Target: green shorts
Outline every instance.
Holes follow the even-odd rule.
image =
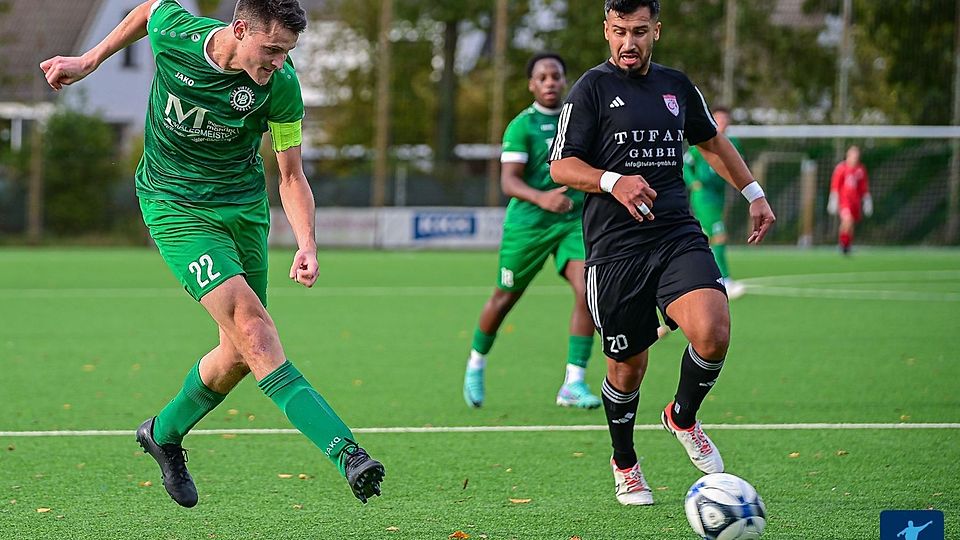
[[[268,199],[264,199],[251,203],[212,206],[141,198],[140,203],[144,221],[164,260],[189,294],[197,301],[224,281],[236,275],[244,275],[247,282],[265,306],[267,301],[267,241],[270,215]]]
[[[723,221],[724,207],[720,205],[709,204],[697,204],[690,206],[695,216],[701,224],[703,231],[711,240],[716,236],[726,234],[725,226]]]
[[[499,265],[498,288],[507,291],[523,291],[542,268],[548,256],[553,254],[558,274],[562,274],[568,262],[572,260],[583,261],[585,257],[581,220],[574,220],[567,222],[559,223],[546,227],[539,226],[535,227],[508,222],[504,224],[503,236],[499,253]]]

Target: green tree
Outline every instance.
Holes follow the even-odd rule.
[[[68,109],[60,109],[49,118],[44,135],[44,197],[46,229],[56,234],[73,234],[85,232],[102,232],[107,230],[111,223],[111,199],[115,186],[121,175],[121,167],[117,166],[114,132],[109,125],[99,118]]]

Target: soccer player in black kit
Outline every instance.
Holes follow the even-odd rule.
[[[713,168],[749,200],[752,229],[747,243],[760,243],[776,219],[761,189],[731,142],[717,131],[704,97],[684,73],[651,62],[653,44],[660,38],[659,2],[655,0],[605,0],[604,32],[612,58],[584,74],[572,89],[562,109],[557,134],[551,152],[551,176],[557,182],[587,193],[583,213],[587,302],[604,347],[608,368],[601,392],[614,451],[611,460],[618,502],[627,505],[652,505],[652,494],[643,476],[632,441],[640,387],[648,362],[648,348],[657,340],[658,306],[671,328],[681,328],[690,342],[682,356],[677,393],[660,415],[664,428],[680,441],[694,465],[706,474],[725,470],[719,452],[703,430],[695,414],[720,373],[728,347],[730,322],[726,293],[708,241],[690,210],[682,175],[683,140],[697,146]]]

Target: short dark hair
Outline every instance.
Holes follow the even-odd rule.
[[[608,12],[613,11],[620,15],[633,13],[643,7],[649,7],[652,19],[657,19],[660,12],[660,2],[657,0],[605,0],[604,5],[604,11],[605,17]]]
[[[541,52],[532,56],[528,61],[526,65],[526,72],[528,79],[532,78],[533,71],[537,62],[546,59],[554,59],[560,64],[563,74],[566,75],[566,64],[559,54],[551,52]]]
[[[234,14],[234,20],[244,20],[251,21],[255,24],[262,24],[268,27],[274,20],[287,29],[298,34],[304,31],[307,25],[306,14],[299,4],[298,0],[238,0],[236,6]]]

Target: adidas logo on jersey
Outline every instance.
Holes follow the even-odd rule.
[[[621,107],[625,105],[625,102],[618,96],[610,103],[609,108],[616,108]]]

